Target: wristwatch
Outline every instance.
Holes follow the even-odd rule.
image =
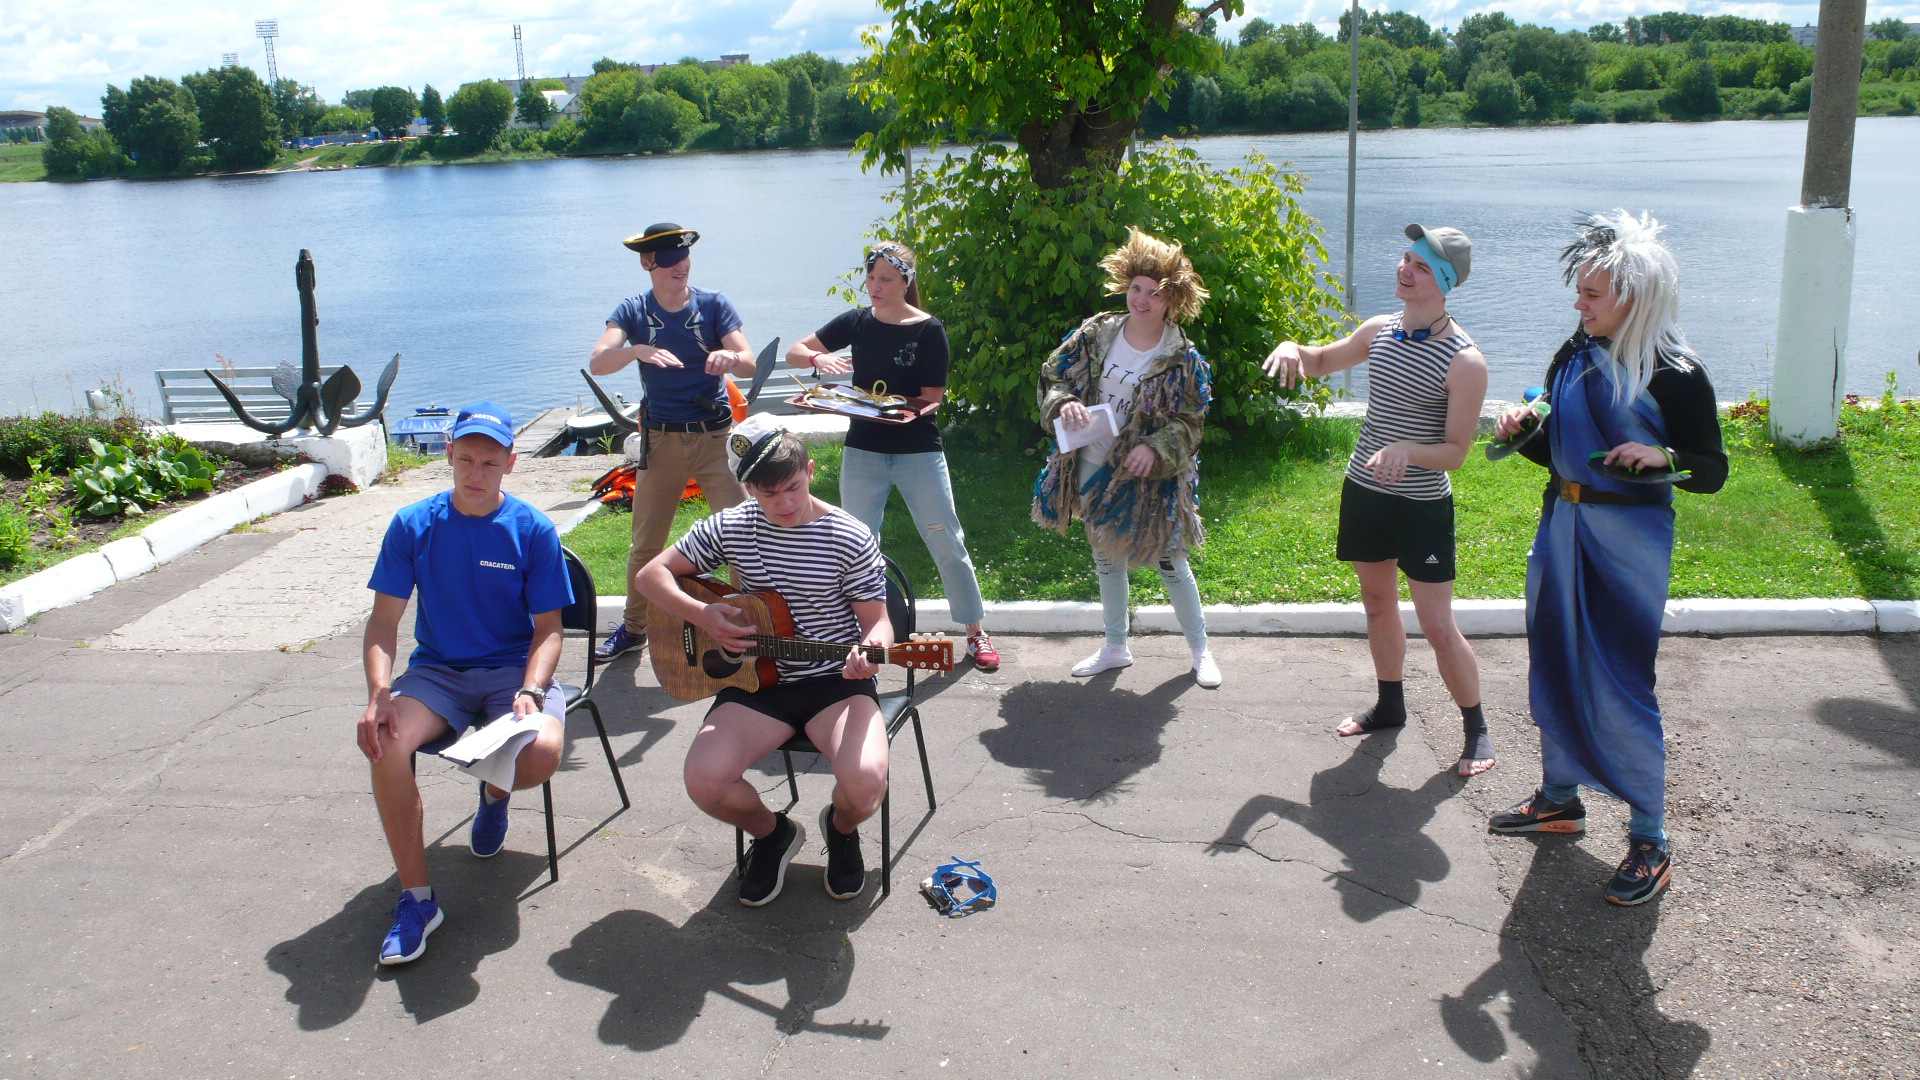
[[[515,696],[526,695],[533,699],[537,708],[544,708],[546,690],[537,686],[528,685],[519,688]]]

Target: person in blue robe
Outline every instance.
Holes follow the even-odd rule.
[[[1498,418],[1496,438],[1528,437],[1532,424],[1544,426],[1520,447],[1520,453],[1551,471],[1527,572],[1530,707],[1542,743],[1543,783],[1528,799],[1490,819],[1495,833],[1580,833],[1586,826],[1579,786],[1617,797],[1630,806],[1629,849],[1606,891],[1609,902],[1633,906],[1658,896],[1671,878],[1672,858],[1665,830],[1665,755],[1662,718],[1655,690],[1656,661],[1669,585],[1674,532],[1673,489],[1709,495],[1723,487],[1728,471],[1711,381],[1677,328],[1677,267],[1653,218],[1621,211],[1584,218],[1577,240],[1563,252],[1564,279],[1575,288],[1580,327],[1557,353],[1544,380],[1550,412],[1519,406]]]

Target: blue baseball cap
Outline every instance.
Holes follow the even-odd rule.
[[[514,430],[510,413],[503,407],[491,402],[484,401],[465,406],[459,410],[449,438],[456,440],[468,434],[484,434],[510,449],[514,446]]]

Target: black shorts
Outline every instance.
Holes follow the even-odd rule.
[[[1451,496],[1432,500],[1419,500],[1369,489],[1347,477],[1342,489],[1337,544],[1337,558],[1350,562],[1396,562],[1408,579],[1428,583],[1443,583],[1455,580],[1454,502]]]
[[[756,712],[786,724],[799,732],[804,732],[805,725],[823,710],[855,696],[865,696],[878,702],[875,679],[849,680],[836,673],[786,682],[779,682],[755,692],[748,692],[735,687],[726,687],[719,692],[709,713],[725,704],[738,703]]]

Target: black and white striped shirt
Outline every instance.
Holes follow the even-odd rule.
[[[1408,464],[1404,478],[1398,484],[1382,484],[1366,466],[1370,458],[1389,443],[1404,441],[1425,444],[1444,443],[1449,402],[1447,380],[1451,362],[1460,351],[1475,344],[1457,322],[1449,321],[1454,333],[1421,341],[1395,341],[1393,331],[1400,326],[1400,315],[1394,315],[1369,345],[1368,404],[1362,430],[1345,475],[1365,488],[1418,500],[1437,500],[1452,495],[1448,473]]]
[[[886,599],[884,567],[875,538],[859,521],[837,507],[808,523],[787,529],[769,521],[757,501],[750,499],[699,521],[673,547],[702,573],[724,565],[733,568],[746,591],[775,590],[787,601],[799,638],[853,644],[862,638],[862,629],[851,608],[851,603]],[[783,681],[839,672],[844,660],[818,661],[778,659],[777,666]]]

